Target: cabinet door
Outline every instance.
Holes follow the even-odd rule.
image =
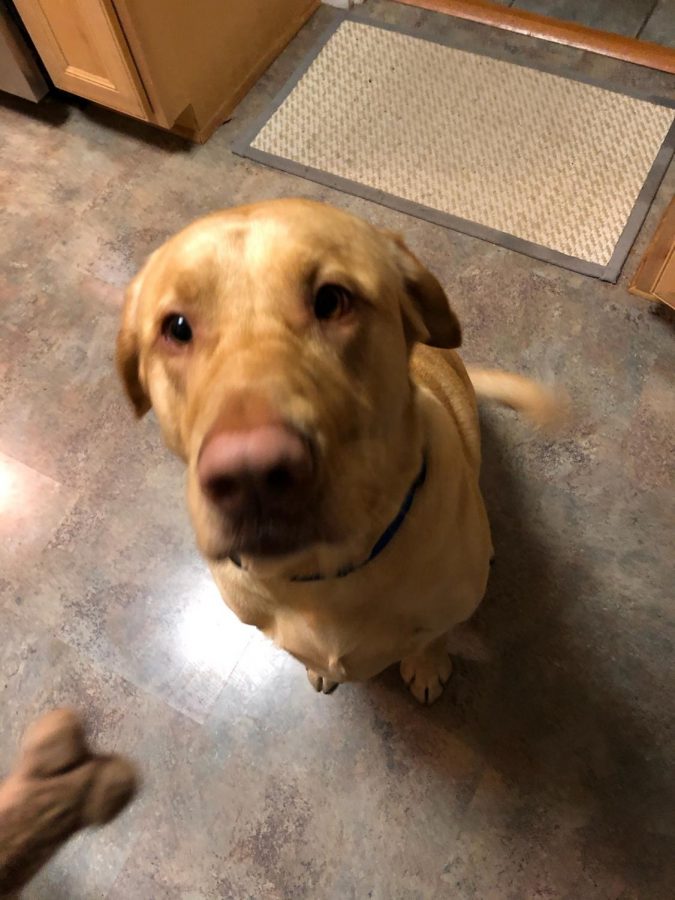
[[[55,84],[64,90],[146,120],[150,118],[148,103],[111,0],[15,0],[15,4],[45,66]]]

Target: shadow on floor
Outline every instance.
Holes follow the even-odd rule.
[[[675,310],[663,303],[654,303],[650,308],[651,314],[662,321],[675,333]]]
[[[83,103],[82,112],[90,121],[105,130],[127,136],[168,153],[190,155],[198,150],[199,145],[191,141],[157,127],[99,106],[95,104]]]
[[[62,125],[70,118],[72,110],[58,95],[51,94],[37,103],[0,91],[0,106],[26,116],[41,123],[55,127]]]
[[[634,885],[671,885],[675,871],[664,872],[673,789],[667,778],[668,735],[650,726],[649,716],[645,716],[645,680],[631,684],[631,662],[624,656],[611,626],[603,633],[611,609],[588,614],[603,593],[594,586],[592,567],[577,559],[572,565],[561,565],[538,528],[530,505],[537,494],[536,486],[529,493],[514,469],[514,454],[497,435],[488,416],[483,416],[483,487],[492,525],[496,556],[486,598],[471,622],[482,644],[489,648],[489,659],[457,659],[454,674],[443,698],[429,710],[418,708],[410,697],[410,715],[451,732],[476,752],[497,777],[484,790],[500,790],[499,799],[484,806],[491,811],[509,809],[512,817],[503,822],[504,843],[531,838],[533,849],[566,839],[565,822],[574,835],[572,842],[583,858],[618,874]],[[402,685],[396,668],[377,679],[378,689],[400,693]],[[444,759],[426,755],[421,761],[449,780],[457,776]],[[549,860],[553,871],[564,866],[565,854],[561,849],[559,858]],[[598,621],[591,633],[583,626]],[[417,758],[418,748],[411,748],[411,758]],[[417,740],[413,725],[410,740]],[[607,660],[617,663],[614,672]]]
[[[149,146],[171,153],[181,153],[187,155],[197,151],[198,145],[184,138],[169,132],[66,93],[54,89],[38,104],[0,91],[0,105],[43,124],[57,128],[66,124],[77,111],[100,128],[115,134],[130,137]]]

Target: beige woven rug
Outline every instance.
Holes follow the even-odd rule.
[[[615,281],[672,154],[674,109],[565,77],[461,50],[351,18],[339,22],[306,60],[251,135],[234,148],[243,155],[564,266]]]

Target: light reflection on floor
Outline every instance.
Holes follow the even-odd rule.
[[[207,573],[190,588],[190,602],[176,626],[176,641],[179,651],[188,663],[198,667],[206,667],[229,672],[255,634],[255,629],[250,626],[243,625],[236,616],[225,604],[215,584]]]
[[[15,473],[10,469],[9,465],[4,458],[0,457],[0,515],[4,516],[5,512],[9,510],[12,503],[13,496],[17,493],[17,479]]]
[[[69,495],[57,482],[47,476],[0,452],[0,537],[7,540],[9,546],[39,549],[40,542],[47,538],[53,528],[63,516]]]

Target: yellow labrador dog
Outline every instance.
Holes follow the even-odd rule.
[[[439,282],[411,253],[400,238],[330,206],[292,198],[218,212],[191,225],[154,252],[128,289],[117,347],[118,369],[139,417],[153,406],[167,445],[187,463],[187,499],[198,542],[224,598],[242,621],[254,625],[304,664],[314,689],[328,693],[340,682],[367,679],[396,661],[415,698],[429,704],[439,697],[452,669],[446,646],[450,630],[473,614],[485,591],[492,550],[489,525],[479,487],[480,438],[474,389],[542,419],[551,411],[551,396],[536,384],[507,373],[467,372],[454,350],[461,342],[460,325]]]

